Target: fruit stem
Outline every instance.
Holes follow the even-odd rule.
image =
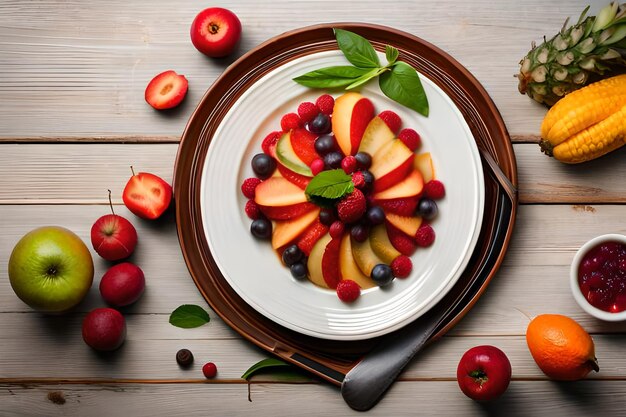
[[[134,171],[132,164],[130,167],[132,175],[135,176],[136,175]]]
[[[485,372],[481,370],[476,370],[469,373],[470,377],[474,378],[475,381],[479,383],[480,387],[481,386],[486,382],[488,381],[488,378]]]
[[[115,215],[114,209],[113,208],[111,195],[111,191],[112,190],[108,189],[108,193],[109,203],[111,210],[111,212]]]
[[[209,25],[209,30],[211,34],[215,34],[217,33],[219,29],[219,25],[216,24],[212,22]]]
[[[588,362],[589,365],[595,372],[599,372],[600,369],[597,360],[598,359],[594,357],[593,359],[589,359]]]

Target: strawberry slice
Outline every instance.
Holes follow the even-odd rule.
[[[185,98],[188,88],[188,80],[182,75],[178,75],[173,69],[159,74],[152,79],[147,86],[145,92],[145,101],[157,110],[169,109],[177,106]]]
[[[272,220],[287,220],[295,218],[300,216],[310,211],[316,207],[313,203],[306,202],[285,206],[264,206],[260,205],[258,206],[261,212],[268,218]]]
[[[394,248],[404,255],[410,256],[417,250],[417,245],[414,239],[403,232],[387,221],[386,223],[387,231],[388,236],[391,243]]]
[[[341,238],[337,239],[332,239],[326,246],[322,260],[322,272],[324,280],[329,288],[335,289],[341,280],[341,275],[339,267],[339,251],[341,240]]]
[[[283,177],[300,188],[304,190],[308,185],[311,180],[311,177],[307,177],[299,174],[287,168],[283,165],[279,163],[277,166],[278,170]]]
[[[318,240],[324,235],[328,232],[328,227],[322,224],[318,218],[313,224],[309,226],[297,241],[297,246],[304,252],[306,256],[309,256],[313,247]]]
[[[320,158],[316,151],[314,146],[317,135],[314,134],[303,128],[298,128],[291,131],[290,138],[292,147],[295,153],[306,165],[310,166],[314,160]]]
[[[161,178],[151,173],[140,172],[130,178],[125,187],[122,195],[123,201],[127,208],[136,215],[145,219],[155,219],[161,216],[169,206],[172,198],[172,189],[170,185]]]
[[[385,211],[400,215],[409,217],[414,215],[419,199],[417,195],[413,197],[408,197],[392,199],[382,200],[376,200],[376,204],[380,206]]]

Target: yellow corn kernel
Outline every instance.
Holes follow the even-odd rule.
[[[579,163],[594,159],[612,151],[620,147],[626,143],[626,104],[619,109],[619,110],[600,122],[591,126],[568,139],[552,149],[553,156],[558,160],[565,163]]]
[[[541,125],[541,135],[543,139],[547,140],[554,146],[558,145],[579,132],[608,117],[626,104],[626,74],[606,79],[586,86],[569,94],[555,104],[548,112]]]

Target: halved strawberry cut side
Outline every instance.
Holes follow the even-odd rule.
[[[281,164],[277,164],[278,170],[283,177],[300,188],[304,190],[308,185],[311,180],[311,177],[307,177],[294,172]]]
[[[303,128],[299,128],[291,130],[290,138],[292,147],[294,152],[302,162],[309,166],[316,159],[320,158],[316,151],[314,146],[317,135],[314,134]]]
[[[375,203],[381,207],[386,212],[390,212],[402,216],[410,217],[414,215],[416,209],[419,201],[419,196],[409,197],[393,199],[383,200],[375,200]]]
[[[323,279],[330,289],[335,289],[341,280],[341,276],[339,266],[339,251],[341,240],[341,238],[337,239],[332,239],[326,246],[322,260],[322,269]]]
[[[328,227],[322,224],[318,218],[313,224],[309,226],[297,241],[297,246],[304,252],[306,256],[309,256],[313,247],[318,240],[324,235],[328,232]]]
[[[145,91],[145,101],[154,108],[158,110],[173,108],[182,102],[188,90],[188,80],[182,75],[178,75],[173,69],[159,74],[150,81]]]
[[[393,247],[401,253],[406,256],[410,256],[416,251],[417,245],[414,239],[403,232],[387,221],[386,223],[387,233],[390,241]]]
[[[140,172],[130,178],[125,187],[122,195],[123,201],[127,208],[137,216],[147,219],[155,219],[161,216],[169,206],[172,198],[172,189],[170,185],[161,178],[151,173]]]
[[[296,204],[287,206],[264,206],[260,205],[258,206],[260,210],[268,219],[275,220],[287,220],[295,218],[300,216],[310,211],[316,207],[313,203],[306,202]]]

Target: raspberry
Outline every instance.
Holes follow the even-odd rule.
[[[431,246],[435,239],[435,233],[432,227],[428,224],[422,224],[416,233],[415,240],[418,246],[422,247],[426,247]]]
[[[424,191],[426,196],[430,198],[435,200],[443,198],[445,195],[445,189],[444,184],[440,181],[436,180],[432,180],[425,184]]]
[[[412,269],[412,262],[410,258],[404,255],[400,255],[393,260],[390,265],[394,276],[398,278],[406,278],[411,273]]]
[[[267,135],[264,139],[261,146],[264,153],[270,156],[275,156],[274,150],[276,145],[278,141],[282,136],[283,132],[279,131],[274,131]]]
[[[351,155],[344,157],[341,162],[341,166],[345,173],[349,175],[355,171],[357,166],[357,161],[355,157]]]
[[[336,289],[338,298],[342,301],[349,303],[355,301],[360,295],[360,287],[355,281],[351,280],[343,280],[338,283]]]
[[[304,123],[308,123],[320,113],[320,109],[313,103],[309,102],[302,102],[298,107],[297,112],[301,119]]]
[[[310,168],[314,176],[324,170],[325,164],[323,160],[319,158],[314,160],[311,164]]]
[[[399,131],[401,126],[402,122],[399,116],[394,112],[390,110],[385,110],[378,115],[387,125],[391,131],[395,134]]]
[[[259,207],[254,200],[248,200],[248,201],[245,206],[245,212],[250,219],[254,220],[258,219],[262,217],[262,214]]]
[[[241,188],[242,192],[246,198],[253,199],[255,198],[255,190],[258,185],[262,182],[260,179],[256,178],[248,178],[243,181]]]
[[[398,138],[412,151],[414,151],[420,146],[421,142],[421,138],[419,134],[414,130],[409,128],[405,128],[398,134]]]
[[[342,199],[337,205],[337,209],[340,220],[346,223],[351,223],[356,221],[363,216],[366,210],[366,200],[364,194],[356,188],[352,193]]]
[[[283,116],[280,123],[281,127],[284,132],[287,132],[293,129],[299,128],[303,126],[303,123],[299,116],[295,113],[288,113]]]
[[[317,99],[315,103],[321,112],[327,115],[331,115],[333,111],[334,105],[334,99],[331,95],[327,94],[324,94]]]
[[[333,239],[337,239],[342,237],[344,230],[344,224],[340,221],[336,221],[331,224],[329,231],[330,235]]]
[[[360,171],[356,171],[352,176],[352,183],[353,181],[355,187],[359,189],[361,189],[365,187],[365,179],[362,172]]]
[[[215,377],[217,373],[217,368],[215,364],[211,362],[208,362],[203,366],[202,371],[204,375],[207,379],[210,379]]]

